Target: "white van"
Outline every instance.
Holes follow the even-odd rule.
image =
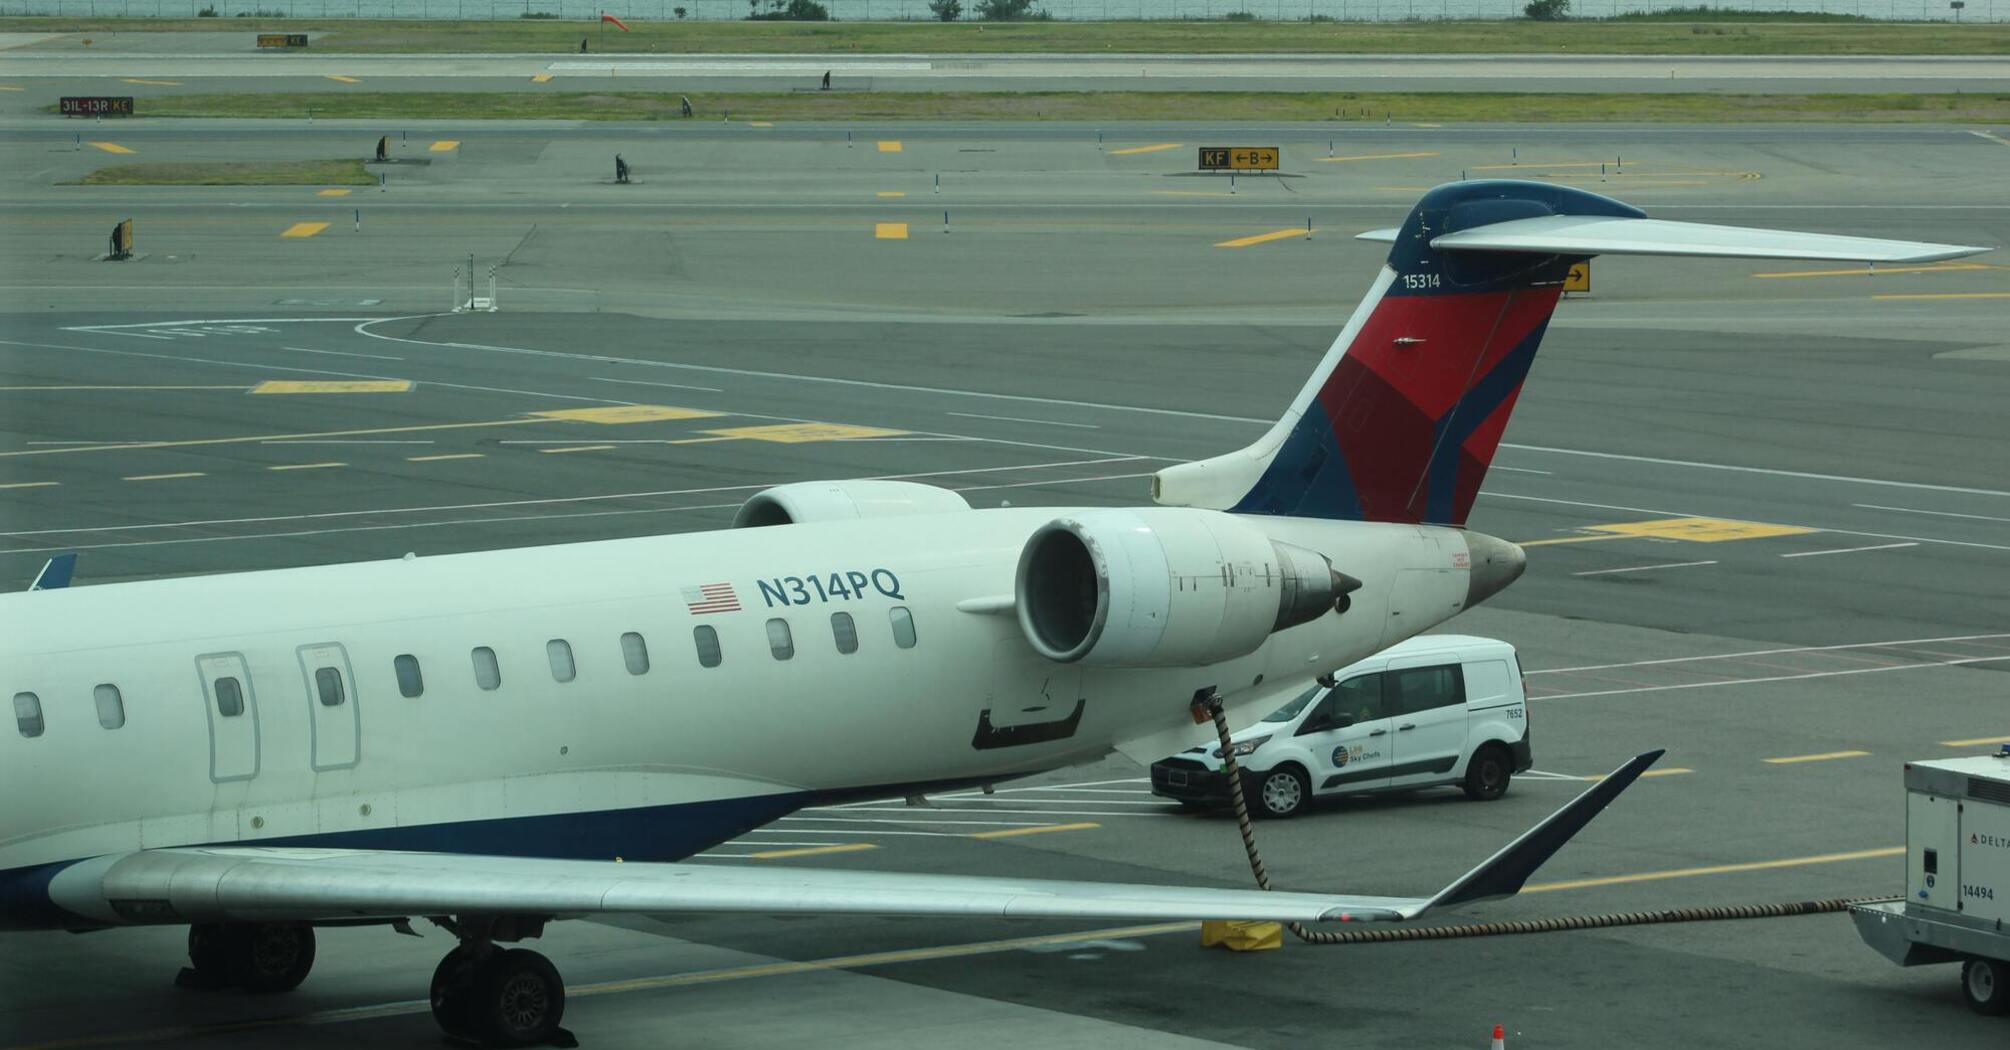
[[[1259,722],[1231,737],[1252,815],[1282,818],[1295,815],[1315,797],[1459,785],[1472,800],[1492,800],[1505,793],[1512,775],[1532,768],[1532,758],[1525,693],[1516,651],[1507,642],[1471,636],[1435,635],[1412,638],[1337,672],[1334,687],[1314,686]],[[1219,745],[1196,747],[1152,764],[1152,792],[1196,809],[1227,803],[1230,798]]]

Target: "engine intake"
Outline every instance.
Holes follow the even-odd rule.
[[[1310,621],[1341,606],[1360,582],[1334,570],[1324,555],[1272,539],[1225,513],[1204,510],[1152,508],[1085,512],[1049,522],[1036,531],[1022,550],[1015,586],[1016,611],[1028,644],[1048,659],[1097,666],[1191,666],[1235,658],[1255,651],[1271,633]]]

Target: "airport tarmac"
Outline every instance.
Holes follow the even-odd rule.
[[[956,487],[976,506],[1139,502],[1153,469],[1245,444],[1287,403],[1370,279],[1381,252],[1350,234],[1394,223],[1423,188],[1452,177],[1516,174],[1601,189],[1667,217],[1982,244],[2010,244],[2002,128],[1362,128],[1327,147],[1324,129],[1155,126],[1025,126],[411,126],[384,189],[58,186],[107,162],[359,156],[382,131],[361,125],[132,122],[72,143],[70,125],[8,123],[0,229],[0,575],[26,580],[52,550],[82,550],[82,583],[719,527],[760,486],[829,476],[902,476]],[[1532,893],[1447,917],[1477,921],[1899,892],[1903,760],[1973,753],[2008,739],[2010,484],[2001,406],[2010,394],[2010,261],[1997,253],[1945,268],[1597,260],[1591,293],[1561,307],[1470,524],[1529,546],[1528,576],[1449,628],[1507,638],[1523,650],[1538,772],[1485,806],[1448,793],[1334,804],[1258,831],[1279,886],[1403,894],[1433,891],[1630,753],[1667,746],[1661,766],[1542,871]],[[2006,1027],[1963,1009],[1949,968],[1894,968],[1830,916],[1234,955],[1203,951],[1188,925],[695,918],[558,924],[540,943],[573,985],[568,1024],[588,1046],[833,1046],[1478,1046],[1502,1022],[1512,1045],[2000,1045]],[[0,959],[0,1045],[435,1045],[420,990],[446,939],[327,930],[316,975],[284,1001],[175,990],[181,930],[11,936]],[[1244,886],[1249,877],[1231,819],[1185,814],[1150,797],[1137,764],[1115,757],[974,795],[808,810],[696,860]],[[1191,176],[1193,148],[1230,133],[1284,145],[1289,179]],[[499,312],[446,313],[469,250],[481,281],[495,264]],[[717,414],[626,423],[539,414],[633,404]],[[142,259],[91,262],[114,221],[132,216]],[[616,149],[637,165],[637,185],[607,185]]]

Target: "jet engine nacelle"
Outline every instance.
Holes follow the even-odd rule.
[[[1229,514],[1209,510],[1152,508],[1087,511],[1053,520],[1036,531],[1023,548],[1017,571],[1014,602],[1022,630],[1033,649],[1051,660],[1097,666],[1191,666],[1231,659],[1253,653],[1272,633],[1344,607],[1344,598],[1361,583],[1335,571],[1323,555],[1272,539]]]
[[[970,510],[967,501],[957,493],[934,486],[912,482],[881,480],[798,482],[766,489],[749,499],[736,514],[732,527],[739,528],[938,513]]]

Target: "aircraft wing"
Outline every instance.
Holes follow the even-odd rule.
[[[574,917],[602,913],[854,914],[1163,920],[1231,918],[1282,921],[1403,921],[1432,909],[1514,894],[1532,873],[1662,754],[1656,750],[1631,760],[1432,898],[1408,898],[735,865],[629,863],[379,851],[233,847],[160,849],[97,858],[64,868],[48,884],[52,902],[75,914],[113,924],[207,921],[321,921],[478,913]]]
[[[1429,245],[1436,250],[1487,251],[1592,256],[1614,254],[1804,260],[1852,261],[1909,264],[1936,262],[1960,258],[1993,250],[1983,247],[1805,233],[1665,220],[1609,216],[1550,215],[1492,223],[1432,237]],[[1380,243],[1395,243],[1401,230],[1390,228],[1362,232],[1355,239]]]

